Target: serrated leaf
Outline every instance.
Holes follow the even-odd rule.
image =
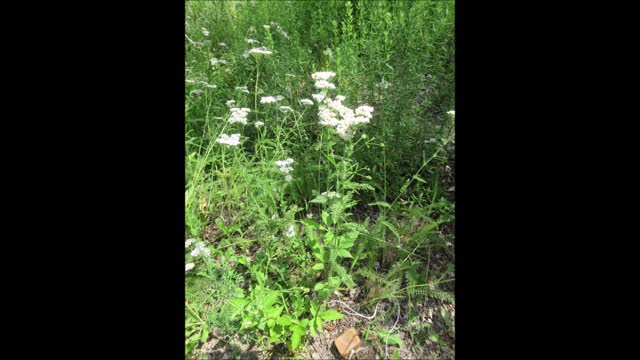
[[[313,266],[312,267],[313,270],[320,270],[324,269],[324,264],[322,263],[318,263]]]
[[[341,257],[346,258],[353,258],[353,257],[349,251],[341,248],[337,250],[337,254]]]
[[[372,206],[382,206],[387,208],[391,208],[391,205],[386,202],[380,201],[376,201],[378,202],[374,202],[367,205]]]
[[[341,319],[344,315],[341,313],[333,309],[330,309],[319,313],[319,318],[320,318],[327,321],[337,320]]]
[[[385,220],[381,220],[380,223],[381,223],[387,227],[399,240],[400,238],[400,236],[398,231],[394,225],[389,222]]]
[[[339,246],[340,248],[344,248],[346,249],[352,247],[359,234],[357,232],[353,231],[348,233],[344,236],[340,238]]]

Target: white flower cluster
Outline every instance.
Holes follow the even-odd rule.
[[[263,126],[264,126],[264,122],[260,121],[256,121],[255,123],[255,127],[257,128]]]
[[[234,134],[228,135],[223,133],[223,134],[219,135],[221,136],[215,141],[221,144],[224,144],[228,146],[235,146],[239,145],[240,141],[240,134]]]
[[[300,102],[305,105],[312,105],[314,104],[312,100],[308,99],[301,99]]]
[[[452,115],[450,116],[455,117],[455,110],[450,110],[452,111],[448,111],[447,114]]]
[[[272,53],[272,51],[268,50],[264,47],[260,47],[258,48],[251,48],[253,49],[249,50],[249,54],[254,54],[271,55]]]
[[[293,169],[290,165],[294,163],[294,160],[290,158],[285,159],[287,160],[276,161],[275,164],[280,167],[280,171],[283,173],[287,174],[292,171],[293,171]]]
[[[193,263],[187,263],[189,264],[185,264],[185,272],[187,272],[194,268],[195,264]]]
[[[222,42],[218,43],[218,45],[222,47],[227,47],[226,43]]]
[[[311,75],[313,80],[327,80],[330,78],[335,76],[336,74],[333,72],[317,72]]]
[[[235,105],[235,100],[229,100],[225,103],[227,107],[231,107],[234,103]]]
[[[246,86],[239,86],[234,88],[236,89],[234,90],[239,91],[249,94],[249,92]]]
[[[329,191],[331,192],[324,192],[320,195],[322,195],[326,196],[331,199],[335,198],[339,198],[341,197],[340,194],[333,191]]]
[[[276,31],[282,35],[282,36],[288,40],[289,38],[289,36],[280,25],[275,22],[271,21],[270,24],[271,26],[276,27]],[[262,25],[266,28],[270,25]]]
[[[319,80],[315,82],[315,87],[321,89],[335,89],[335,85],[334,84],[329,82],[326,80]]]
[[[230,124],[235,123],[241,123],[244,125],[248,124],[247,123],[247,118],[248,114],[251,110],[248,108],[230,108],[231,114],[232,112],[231,116],[228,121]]]
[[[285,111],[289,111],[293,112],[294,110],[289,106],[280,106],[279,109]]]
[[[250,44],[255,44],[259,43],[259,41],[254,39],[246,38],[245,37],[244,41]]]
[[[264,25],[262,26],[266,29],[270,29],[271,26],[269,25]]]
[[[214,58],[209,59],[212,66],[216,66],[218,64],[227,64],[227,61],[223,59],[218,59],[214,57]]]
[[[318,94],[311,94],[315,101],[320,102],[318,116],[319,116],[321,125],[330,126],[335,128],[339,136],[346,140],[350,140],[353,135],[352,127],[358,124],[369,123],[372,117],[373,108],[367,105],[363,105],[354,110],[342,104],[346,97],[341,95],[337,95],[334,100],[326,96],[326,90]],[[317,72],[311,75],[314,80],[316,80],[315,86],[322,89],[334,89],[336,86],[326,80],[337,75],[333,72]]]
[[[203,28],[201,29],[204,36],[209,36],[209,31],[207,29]]]
[[[198,256],[202,254],[206,257],[209,257],[211,253],[210,249],[205,246],[204,242],[198,242],[195,247],[193,251],[189,254],[194,257]]]
[[[268,97],[261,97],[260,103],[273,103],[277,101],[278,101],[275,97],[271,96],[266,96]]]
[[[288,238],[292,238],[295,234],[295,230],[294,225],[290,225],[287,230],[285,234]]]
[[[185,248],[189,247],[191,245],[195,242],[195,239],[189,239],[185,241]]]

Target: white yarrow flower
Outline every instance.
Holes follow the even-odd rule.
[[[285,181],[287,182],[291,182],[293,178],[291,177],[293,176],[287,175],[285,177]]]
[[[224,144],[228,146],[235,146],[239,145],[240,141],[240,133],[236,134],[228,135],[223,133],[223,134],[219,135],[221,136],[215,141],[221,144]]]
[[[315,82],[315,87],[321,89],[334,89],[336,88],[334,84],[329,82],[325,80],[319,80]]]
[[[274,98],[278,101],[280,101],[284,99],[284,97],[280,95],[278,95]]]
[[[262,26],[266,29],[270,29],[271,26],[269,25],[264,25]]]
[[[264,122],[260,121],[256,121],[258,122],[255,122],[255,126],[258,127],[264,126]]]
[[[262,97],[260,101],[260,103],[272,103],[278,101],[272,96],[268,96],[266,97]]]
[[[287,230],[286,232],[286,236],[289,238],[292,238],[295,234],[295,230],[294,225],[290,225]]]
[[[251,110],[248,108],[231,108],[230,110],[232,114],[228,121],[230,124],[235,123],[241,123],[244,125],[248,124],[247,123],[247,118],[248,114]]]
[[[294,170],[293,169],[290,165],[294,163],[294,159],[288,158],[285,160],[277,161],[276,160],[275,165],[279,166],[279,169],[282,173],[287,174]],[[286,180],[289,181],[291,180]]]
[[[218,43],[218,45],[222,47],[227,47],[226,43],[222,42]]]
[[[450,110],[452,111],[448,111],[447,114],[448,114],[455,117],[455,110]]]
[[[204,36],[209,36],[209,31],[207,29],[203,28],[201,29]]]
[[[235,105],[235,100],[228,100],[225,104],[229,107],[231,107],[234,103]]]
[[[236,89],[234,90],[239,91],[249,94],[249,92],[246,86],[239,86],[234,88]]]
[[[301,99],[300,102],[305,105],[312,105],[314,104],[312,100],[308,99]]]
[[[192,252],[190,254],[191,256],[196,257],[202,254],[206,257],[209,257],[211,252],[210,253],[210,249],[205,246],[204,242],[197,242],[196,246]]]
[[[292,111],[293,113],[293,109],[289,106],[280,106],[279,109],[285,111]]]
[[[317,72],[311,75],[313,80],[327,80],[330,78],[335,76],[336,74],[333,72]]]
[[[259,41],[254,39],[246,38],[245,37],[244,41],[250,44],[255,44],[259,43]]]
[[[195,264],[193,263],[187,263],[189,264],[185,264],[185,272],[187,272],[194,268]]]
[[[253,48],[250,50],[249,51],[250,54],[257,54],[266,55],[270,55],[273,53],[270,51],[263,47],[259,47],[261,48]]]
[[[323,94],[312,94],[313,99],[318,102],[320,102],[324,100],[325,99],[325,95]]]
[[[195,239],[189,239],[185,241],[185,248],[189,247],[191,245],[195,242]]]
[[[340,194],[337,193],[333,191],[329,191],[331,192],[324,192],[320,195],[328,196],[327,197],[332,199],[333,198],[339,198],[341,197]]]

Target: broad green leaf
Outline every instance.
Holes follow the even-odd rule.
[[[388,344],[391,345],[397,345],[398,347],[402,347],[402,342],[398,334],[399,333],[394,333],[388,336]],[[386,339],[386,334],[384,338]]]
[[[235,298],[237,299],[232,299],[228,300],[228,303],[234,310],[231,317],[235,317],[237,314],[241,313],[245,306],[249,304],[249,300],[242,298],[241,299]]]
[[[255,277],[257,281],[260,285],[264,285],[266,279],[266,275],[260,271],[256,271],[255,273]]]
[[[436,343],[440,343],[441,342],[440,337],[437,335],[438,334],[432,331],[429,331],[428,336],[428,338],[432,341]]]
[[[298,325],[292,325],[291,324],[290,329],[292,331],[291,340],[291,345],[292,349],[296,349],[300,346],[301,340],[303,336],[305,333],[305,329],[302,327]]]
[[[330,226],[331,224],[329,222],[330,218],[329,213],[323,210],[321,214],[322,220],[325,225]]]
[[[271,291],[262,301],[262,305],[265,310],[275,304],[279,297],[279,293],[275,291]]]
[[[311,229],[319,229],[323,227],[320,224],[313,220],[309,219],[304,219],[300,221],[307,227]]]
[[[352,231],[341,237],[339,243],[339,247],[342,248],[347,249],[353,246],[356,238],[358,237],[358,233],[354,231]]]
[[[341,257],[346,258],[353,258],[353,257],[349,251],[341,248],[337,250],[337,254]]]
[[[328,197],[324,195],[318,195],[318,196],[309,202],[314,203],[326,204],[328,200]]]
[[[327,245],[331,244],[334,238],[334,233],[331,231],[325,235],[324,241],[325,245]]]
[[[271,307],[265,308],[264,313],[268,318],[277,318],[282,312],[284,308],[284,306],[274,306],[276,307]]]
[[[206,342],[209,335],[209,327],[208,323],[205,322],[203,326],[200,342],[204,343]]]
[[[329,321],[341,319],[344,315],[341,313],[333,309],[329,309],[329,310],[324,311],[319,314],[319,317],[325,320]]]
[[[323,289],[327,286],[323,283],[317,283],[314,287],[314,291],[318,291]]]
[[[292,324],[292,323],[288,316],[280,316],[276,321],[277,324],[284,326],[288,326]]]
[[[322,263],[318,263],[313,266],[312,267],[313,270],[320,270],[324,269],[324,264]]]

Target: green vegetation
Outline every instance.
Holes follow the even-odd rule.
[[[187,1],[186,6],[185,37],[185,207],[185,264],[186,288],[185,311],[185,358],[199,358],[205,355],[204,345],[213,338],[228,344],[244,344],[267,354],[305,358],[306,344],[330,323],[338,326],[349,317],[375,356],[450,358],[455,350],[454,274],[455,170],[455,42],[453,1]],[[343,304],[363,315],[377,314],[370,319],[357,316]],[[243,357],[237,347],[232,357]]]

